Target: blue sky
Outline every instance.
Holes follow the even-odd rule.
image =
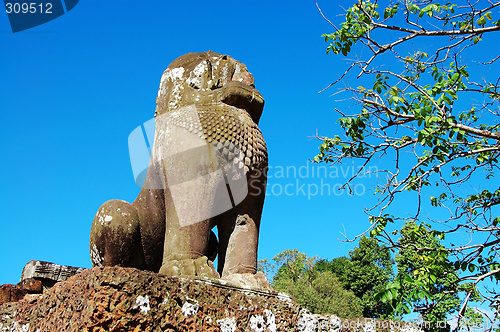
[[[349,168],[339,169],[331,177],[310,179],[313,167],[307,163],[316,154],[318,142],[311,138],[317,131],[321,134],[331,133],[335,119],[334,100],[327,93],[317,94],[338,75],[343,59],[325,54],[326,44],[320,34],[330,31],[329,25],[320,16],[313,1],[222,1],[216,3],[201,1],[90,1],[81,2],[67,14],[35,28],[12,34],[6,13],[0,14],[0,67],[0,121],[2,192],[0,258],[1,263],[0,284],[18,282],[23,266],[31,259],[44,260],[73,266],[90,267],[88,243],[91,222],[100,205],[111,198],[133,201],[141,188],[135,185],[128,153],[127,140],[133,129],[153,117],[156,97],[161,75],[171,61],[185,53],[211,50],[229,55],[246,64],[255,77],[257,89],[263,94],[266,102],[260,126],[267,143],[271,167],[269,183],[270,195],[266,198],[260,237],[259,258],[270,258],[287,248],[297,248],[309,255],[330,258],[345,255],[353,245],[336,241],[344,229],[353,236],[367,225],[361,208],[370,194],[362,196],[335,195],[325,185],[322,193],[308,197],[324,182],[332,186],[342,182],[342,172],[351,172]],[[340,6],[324,1],[323,10],[332,17],[342,12]],[[294,175],[290,168],[286,178],[286,167],[302,168],[302,177]],[[289,182],[293,185],[286,194],[279,191]],[[284,177],[280,178],[279,167],[285,169]],[[307,183],[315,184],[308,191]]]
[[[378,180],[373,177],[357,181],[357,195],[333,190],[351,175],[356,164],[319,171],[308,162],[317,154],[319,142],[310,137],[316,134],[333,135],[339,132],[334,109],[353,106],[330,96],[334,90],[317,94],[342,73],[348,63],[340,56],[326,55],[326,44],[320,34],[332,32],[330,25],[322,19],[313,1],[217,1],[169,1],[89,0],[81,2],[70,12],[46,24],[18,33],[12,34],[6,14],[0,14],[0,122],[2,193],[0,216],[1,283],[18,283],[24,265],[32,259],[82,267],[91,267],[88,245],[90,226],[99,206],[109,199],[134,200],[140,189],[134,181],[128,153],[128,136],[135,128],[153,117],[160,78],[169,63],[185,53],[211,50],[229,55],[246,64],[266,102],[260,126],[267,143],[270,168],[269,186],[262,219],[258,259],[271,258],[283,250],[295,248],[309,255],[330,259],[348,254],[355,244],[338,242],[344,232],[351,237],[365,230],[369,224],[362,209],[374,202],[373,186]],[[344,12],[337,1],[318,1],[323,11],[332,20],[340,24]],[[351,1],[341,1],[345,8]]]

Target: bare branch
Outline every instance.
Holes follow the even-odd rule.
[[[325,20],[336,30],[334,31],[338,31],[338,28],[327,18],[326,18],[318,4],[317,0],[315,0],[315,3],[317,8],[324,20]]]

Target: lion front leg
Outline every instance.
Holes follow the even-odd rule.
[[[173,276],[190,276],[211,277],[220,278],[214,267],[212,261],[208,260],[208,256],[214,256],[210,249],[215,246],[214,239],[215,235],[211,232],[212,224],[212,219],[210,218],[199,220],[204,215],[196,213],[194,216],[192,213],[198,211],[204,211],[200,207],[202,199],[206,197],[199,187],[193,189],[188,185],[183,188],[170,189],[165,191],[166,223],[166,228],[162,266],[158,273]],[[173,194],[172,190],[177,190]]]

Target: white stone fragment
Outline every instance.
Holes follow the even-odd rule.
[[[266,324],[262,315],[254,315],[250,317],[250,326],[249,326],[251,331],[260,332],[265,332],[266,328]]]
[[[20,325],[19,322],[15,321],[16,322],[13,322],[11,326],[5,326],[4,328],[3,324],[0,324],[1,331],[4,332],[29,332],[29,323],[27,324]]]
[[[376,330],[374,322],[371,320],[366,320],[363,329],[364,332],[376,332]]]
[[[162,305],[167,305],[169,300],[169,293],[167,293],[167,298],[166,296],[162,302]]]
[[[305,309],[303,309],[300,314],[300,316],[297,325],[298,331],[305,332],[313,332],[317,331],[318,327],[318,322],[316,318],[308,311]]]
[[[218,325],[219,323],[221,332],[234,332],[236,329],[236,322],[234,317],[230,317],[232,318],[225,318],[217,320],[217,323]]]
[[[291,297],[287,294],[286,293],[278,292],[277,297],[280,300],[286,302],[290,302],[291,304],[292,300]]]
[[[94,266],[102,266],[103,260],[104,260],[97,247],[94,243],[91,250],[91,259],[93,263]]]
[[[265,309],[264,312],[266,315],[267,325],[268,331],[272,332],[276,332],[276,328],[275,317],[274,313],[270,310]]]
[[[334,315],[331,315],[329,319],[329,322],[330,326],[334,331],[339,330],[340,330],[342,326],[342,322],[341,322],[340,318]]]
[[[196,314],[199,309],[199,303],[195,300],[187,298],[186,303],[185,301],[181,309],[184,316],[191,316],[195,314]]]
[[[139,308],[143,314],[147,314],[151,308],[150,307],[148,294],[144,297],[140,295],[136,298],[136,304],[134,307],[134,309]]]

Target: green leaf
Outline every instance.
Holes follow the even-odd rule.
[[[407,314],[409,314],[413,311],[409,308],[409,306],[405,304],[402,304],[402,307]]]

